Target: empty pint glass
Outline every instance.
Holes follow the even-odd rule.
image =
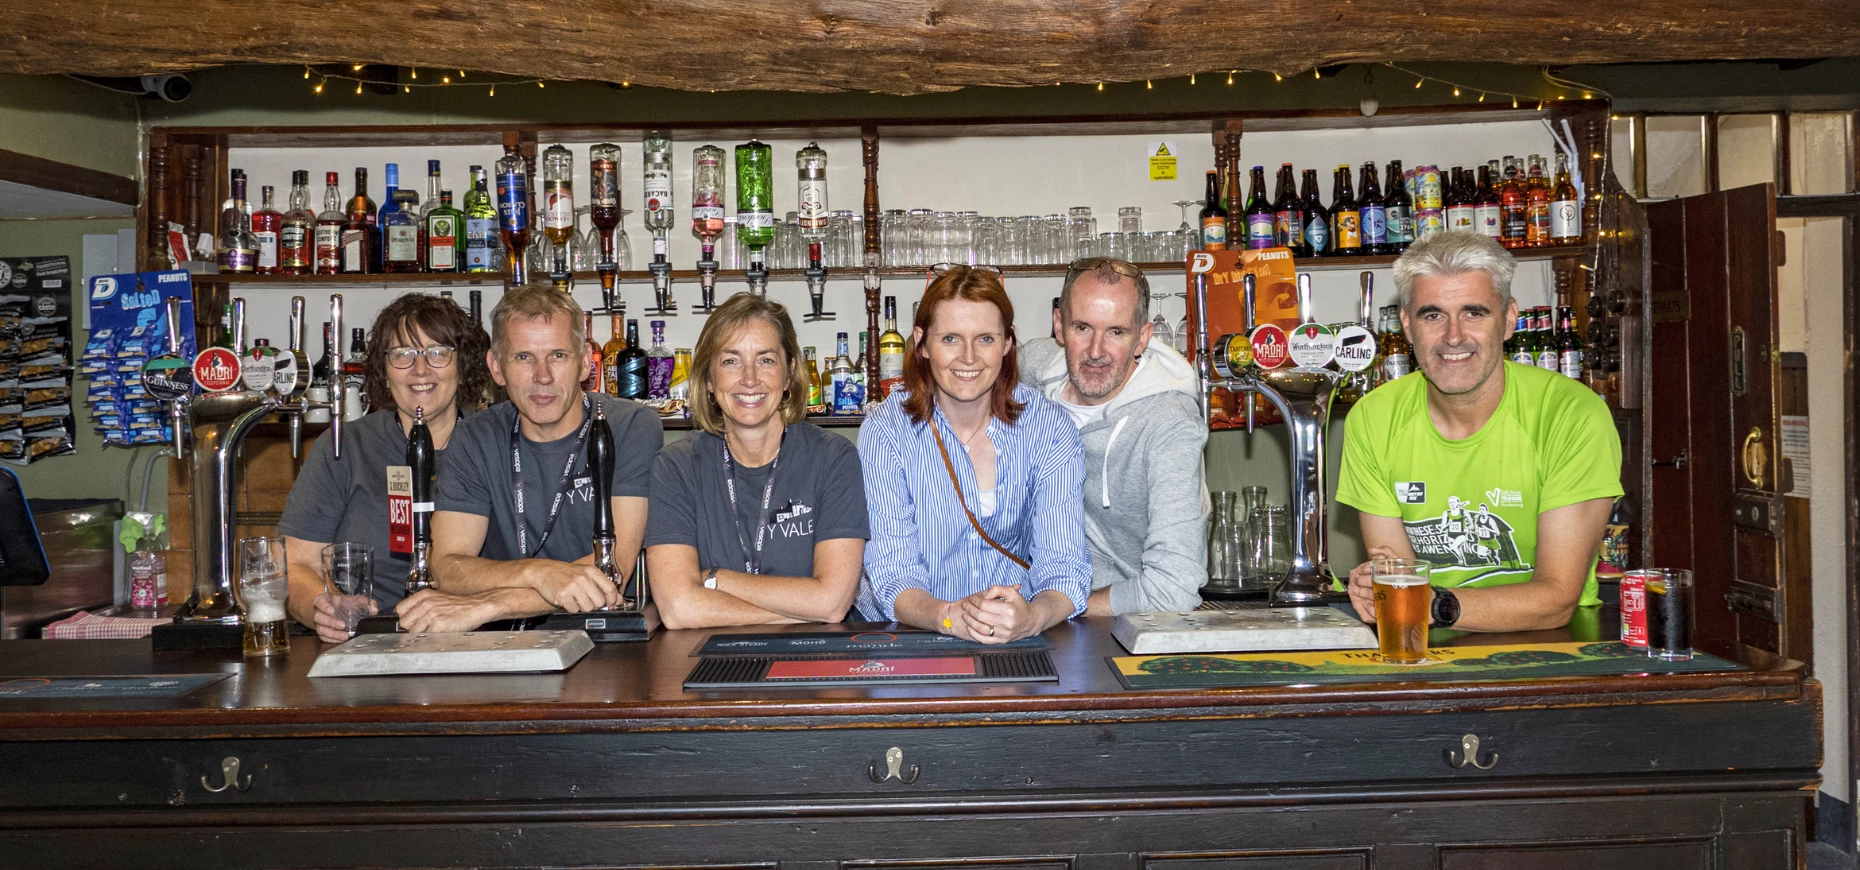
[[[1419,664],[1425,662],[1429,624],[1431,564],[1422,560],[1379,559],[1371,562],[1379,652],[1383,661],[1394,664]]]
[[[280,537],[252,537],[238,540],[238,591],[245,611],[243,649],[245,656],[264,657],[287,654],[289,645],[286,606],[288,583],[284,540]]]
[[[326,581],[326,589],[336,617],[342,621],[347,632],[353,636],[362,618],[372,613],[372,548],[361,544],[341,542],[325,546],[321,551],[321,561]]]

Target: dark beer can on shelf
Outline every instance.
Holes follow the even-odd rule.
[[[1646,585],[1649,574],[1657,574],[1658,572],[1628,571],[1623,574],[1620,584],[1620,642],[1630,647],[1645,649],[1648,645],[1647,612],[1647,598]]]

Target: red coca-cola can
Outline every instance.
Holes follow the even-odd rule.
[[[1643,648],[1648,646],[1646,583],[1649,577],[1660,578],[1660,571],[1625,571],[1620,582],[1620,642],[1630,647]]]

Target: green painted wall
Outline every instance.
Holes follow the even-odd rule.
[[[137,100],[63,77],[45,76],[0,75],[0,148],[131,177],[139,177],[139,134],[136,122]]]

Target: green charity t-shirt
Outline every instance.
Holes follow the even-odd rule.
[[[1384,384],[1357,403],[1348,417],[1336,500],[1369,514],[1402,519],[1415,556],[1433,564],[1432,583],[1442,587],[1487,587],[1523,582],[1532,578],[1539,514],[1590,499],[1620,497],[1621,444],[1606,403],[1582,384],[1559,373],[1505,361],[1505,392],[1491,419],[1476,434],[1457,442],[1441,437],[1426,412],[1426,377],[1418,373]],[[1578,604],[1599,604],[1592,564]]]

